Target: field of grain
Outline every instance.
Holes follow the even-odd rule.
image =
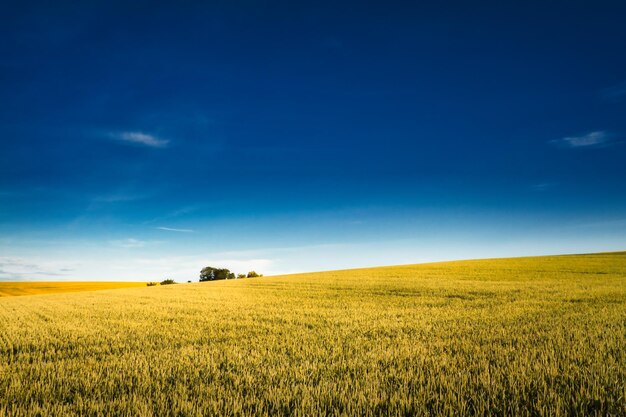
[[[0,416],[114,415],[119,416],[312,415],[533,415],[626,415],[626,253],[468,261],[328,272],[264,278],[90,292],[0,298]]]
[[[0,297],[46,294],[72,292],[94,291],[99,290],[136,287],[145,286],[147,283],[135,282],[90,282],[87,281],[83,282],[0,282]]]

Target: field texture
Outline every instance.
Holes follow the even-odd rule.
[[[59,293],[72,292],[92,291],[108,289],[137,287],[146,285],[146,283],[134,282],[0,282],[0,297],[30,295]]]
[[[471,261],[340,271],[242,280],[0,299],[0,415],[114,415],[118,416],[309,415],[626,415],[626,253]]]

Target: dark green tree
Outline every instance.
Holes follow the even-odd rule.
[[[229,270],[225,268],[216,268],[208,266],[200,270],[200,282],[221,280],[226,279],[234,279],[236,275]]]

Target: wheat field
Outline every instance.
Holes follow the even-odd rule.
[[[81,282],[68,282],[0,282],[0,297],[47,294],[73,292],[94,291],[99,290],[137,287],[146,285],[145,283],[137,282],[91,282],[87,281]]]
[[[338,271],[192,284],[0,298],[0,416],[101,416],[210,416],[471,415],[525,416],[580,415],[626,415],[626,252],[602,254],[465,261]]]

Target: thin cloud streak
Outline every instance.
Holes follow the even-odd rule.
[[[75,268],[63,262],[49,261],[44,261],[33,259],[26,259],[19,257],[0,257],[0,281],[26,281],[46,279],[56,279],[67,276],[75,270]]]
[[[186,206],[161,216],[158,216],[144,222],[144,224],[151,224],[169,221],[169,220],[180,217],[185,215],[197,211],[202,207],[199,205],[189,205],[191,206]]]
[[[540,183],[532,185],[531,188],[536,191],[545,191],[549,189],[551,189],[557,186],[558,184],[554,182],[546,182],[544,183]]]
[[[185,233],[192,233],[195,231],[191,229],[183,229],[164,227],[156,227],[156,229],[166,231],[176,232]]]
[[[609,144],[609,137],[605,131],[594,131],[587,134],[580,136],[565,137],[561,139],[555,140],[551,140],[550,143],[559,146],[571,148],[582,148],[606,146]]]
[[[110,244],[117,247],[126,248],[138,248],[146,246],[147,242],[145,241],[140,240],[132,238],[127,239],[110,241]]]
[[[144,145],[149,147],[158,148],[165,148],[169,144],[169,140],[159,138],[153,135],[148,134],[141,132],[123,132],[118,134],[113,135],[116,139],[127,142],[135,144]]]
[[[92,199],[92,202],[99,203],[119,203],[135,201],[140,200],[147,198],[147,196],[143,194],[134,195],[132,194],[125,194],[113,194],[103,195],[97,196]]]

